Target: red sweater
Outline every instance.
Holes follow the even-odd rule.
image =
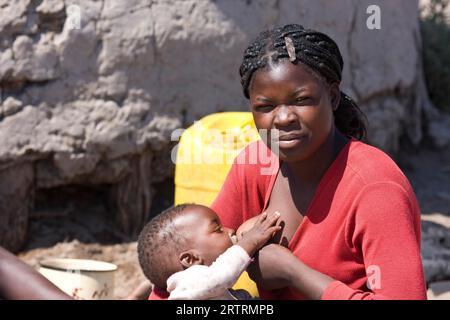
[[[300,225],[289,243],[289,249],[304,263],[310,267],[335,279],[324,291],[322,299],[426,299],[426,292],[420,252],[420,209],[412,188],[406,177],[390,157],[380,150],[352,138],[344,147],[322,177],[308,210]],[[257,141],[244,149],[236,159],[221,190],[212,206],[220,217],[224,226],[235,229],[246,220],[264,211],[267,206],[275,179],[279,169],[279,160],[265,145],[262,141]],[[258,288],[262,299],[304,299],[301,293],[289,287],[283,289],[268,291]],[[268,171],[267,161],[258,160],[256,164],[248,164],[256,146],[259,151],[269,152],[272,165],[267,174],[261,174],[261,169]],[[367,286],[368,279],[371,284],[372,291]]]
[[[165,290],[154,287],[148,299],[149,300],[168,300],[168,298],[170,294]]]

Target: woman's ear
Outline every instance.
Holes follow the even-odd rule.
[[[332,83],[330,86],[330,98],[333,112],[334,111],[336,111],[339,106],[340,103],[341,93],[338,83]]]
[[[179,260],[181,264],[184,268],[188,268],[194,265],[201,265],[205,264],[203,259],[196,250],[189,250],[182,252],[179,256]]]

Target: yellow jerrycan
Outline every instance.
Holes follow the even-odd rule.
[[[251,112],[222,112],[209,115],[196,122],[182,133],[176,152],[175,183],[175,205],[183,203],[195,203],[210,206],[220,190],[230,169],[234,159],[244,147],[250,143],[259,139],[259,135],[256,129]],[[245,289],[254,297],[259,296],[256,285],[249,277],[245,271],[232,289]]]

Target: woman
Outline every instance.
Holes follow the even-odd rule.
[[[339,90],[343,61],[337,45],[328,36],[313,30],[307,30],[299,25],[287,25],[281,28],[265,31],[246,49],[240,71],[244,95],[249,99],[256,127],[269,132],[267,142],[258,141],[247,147],[237,158],[212,208],[219,214],[224,226],[235,229],[244,221],[264,211],[280,211],[283,228],[276,237],[276,243],[264,247],[249,272],[258,285],[262,299],[427,299],[420,253],[420,209],[413,191],[406,177],[391,159],[383,152],[360,141],[365,135],[363,115],[354,102]],[[251,163],[252,153],[257,148],[259,155],[268,152],[271,160],[269,166],[260,157],[256,163]]]

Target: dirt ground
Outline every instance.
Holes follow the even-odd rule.
[[[145,279],[138,265],[136,249],[136,242],[125,241],[123,236],[112,231],[109,219],[104,214],[103,208],[78,208],[74,205],[67,210],[74,212],[62,212],[54,213],[42,211],[41,216],[32,218],[28,244],[24,251],[19,254],[20,258],[35,267],[39,266],[39,260],[51,257],[79,258],[100,260],[117,264],[118,268],[115,278],[115,296],[119,299],[129,294],[139,283]],[[423,212],[422,219],[438,223],[450,229],[450,150],[434,150],[429,147],[422,147],[419,149],[411,148],[400,153],[395,159],[410,180],[414,188]],[[173,198],[172,189],[169,187],[164,189],[167,193],[158,195],[157,206],[162,207],[170,205]],[[96,210],[101,213],[94,214]]]
[[[35,267],[38,268],[40,260],[51,257],[60,258],[73,258],[90,259],[104,261],[116,264],[118,268],[115,274],[115,289],[114,294],[117,299],[124,298],[145,279],[139,267],[136,248],[136,242],[107,245],[87,243],[83,243],[76,240],[68,242],[61,242],[53,246],[46,248],[38,248],[23,252],[18,256],[23,260]]]

